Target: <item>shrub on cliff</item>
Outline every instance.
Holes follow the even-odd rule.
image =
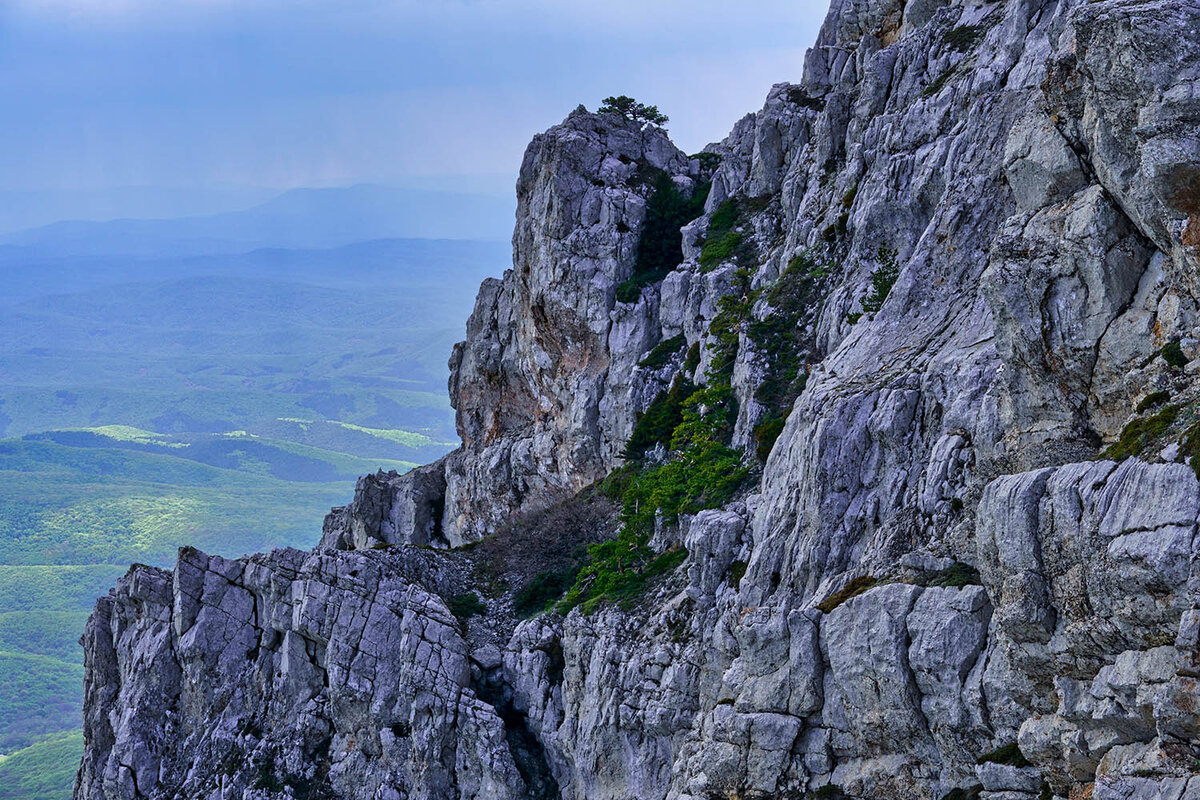
[[[643,287],[660,280],[683,261],[681,228],[701,214],[710,188],[709,183],[701,183],[695,187],[690,197],[683,194],[668,173],[658,170],[654,179],[653,190],[648,200],[641,230],[633,273],[630,278],[616,288],[616,299],[620,302],[636,302]]]
[[[1153,415],[1132,420],[1122,430],[1117,440],[1104,451],[1103,458],[1120,461],[1132,456],[1139,456],[1145,451],[1175,423],[1181,407],[1174,405],[1168,405]]]
[[[763,376],[754,396],[768,411],[756,433],[760,448],[760,459],[765,460],[796,398],[804,388],[807,378],[804,360],[805,340],[801,327],[802,320],[811,319],[817,305],[814,299],[828,273],[827,268],[814,262],[808,253],[801,253],[791,259],[787,267],[765,295],[769,309],[762,319],[751,321],[747,327],[747,335],[764,361]]]
[[[547,609],[552,603],[560,598],[573,584],[577,576],[577,570],[540,572],[515,594],[513,604],[514,610],[520,618],[527,618],[533,616]]]
[[[615,602],[627,608],[642,594],[651,579],[672,572],[686,557],[686,550],[675,548],[657,554],[648,546],[648,536],[626,528],[615,539],[589,546],[589,564],[580,572],[575,584],[558,605],[557,610],[563,614],[581,604],[586,614],[605,602]]]
[[[862,303],[863,311],[867,313],[875,313],[879,311],[899,275],[899,267],[896,250],[880,246],[878,253],[880,267],[873,272],[871,277],[872,289]]]
[[[668,364],[673,356],[682,350],[686,343],[685,337],[681,334],[662,341],[657,345],[638,363],[639,367],[650,369],[658,369]]]
[[[707,272],[736,256],[744,239],[743,234],[736,230],[740,221],[741,213],[737,200],[730,198],[723,202],[714,212],[709,224],[709,229],[699,259],[699,264],[702,271]]]
[[[477,595],[473,591],[452,596],[446,603],[448,609],[461,621],[465,621],[471,617],[485,613],[486,607]]]
[[[617,115],[628,121],[652,124],[660,127],[669,122],[669,117],[661,113],[656,106],[643,104],[628,96],[621,95],[606,97],[599,108],[599,113]]]
[[[556,609],[563,614],[581,604],[586,612],[609,600],[627,606],[640,595],[653,577],[673,571],[687,556],[680,547],[656,554],[648,545],[658,517],[671,524],[681,515],[721,506],[730,500],[750,473],[742,462],[742,453],[724,444],[737,414],[732,389],[724,381],[690,392],[679,406],[678,397],[693,386],[684,378],[678,376],[670,392],[661,396],[642,419],[626,449],[626,457],[636,457],[652,444],[670,442],[671,457],[663,464],[648,466],[634,460],[609,475],[598,487],[598,491],[621,502],[622,529],[616,538],[588,547],[588,562]]]
[[[1181,368],[1187,365],[1188,359],[1184,353],[1178,340],[1175,340],[1164,346],[1160,351],[1163,359],[1169,365],[1177,368]]]
[[[669,446],[675,430],[683,420],[683,409],[686,401],[695,391],[694,385],[683,376],[677,376],[669,390],[660,393],[653,401],[645,413],[639,416],[633,432],[630,437],[623,452],[623,457],[627,459],[638,459],[657,444]]]

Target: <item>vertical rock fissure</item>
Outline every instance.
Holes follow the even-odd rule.
[[[449,548],[450,544],[444,532],[445,494],[440,492],[430,501],[429,512],[431,522],[430,543]]]
[[[562,800],[561,790],[550,769],[545,750],[529,725],[528,716],[515,707],[513,691],[504,678],[501,669],[497,668],[484,673],[474,681],[474,689],[480,700],[491,705],[504,724],[507,744],[519,773],[526,786],[528,800]]]

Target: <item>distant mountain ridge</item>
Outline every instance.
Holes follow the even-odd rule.
[[[364,184],[344,188],[296,189],[248,209],[209,215],[162,219],[119,219],[108,221],[63,221],[0,236],[0,258],[9,245],[24,249],[15,255],[32,258],[119,255],[150,257],[241,253],[263,248],[329,248],[367,240],[393,238],[507,240],[511,234],[514,206],[512,199],[489,194],[436,191]]]
[[[0,306],[17,304],[39,296],[86,290],[119,284],[218,276],[290,281],[334,288],[354,288],[367,284],[386,289],[464,281],[467,297],[472,296],[482,276],[480,265],[490,265],[488,271],[500,274],[510,260],[510,246],[507,242],[401,238],[364,241],[328,248],[306,249],[277,246],[230,254],[123,255],[115,254],[56,256],[38,247],[0,246],[0,269],[6,288],[0,295]]]

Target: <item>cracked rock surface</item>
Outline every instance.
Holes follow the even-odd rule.
[[[235,798],[677,800],[838,798],[1184,800],[1200,797],[1200,344],[1200,10],[1197,0],[835,0],[798,83],[781,84],[722,141],[688,157],[658,128],[580,109],[531,143],[520,170],[513,268],[482,286],[463,341],[452,353],[450,387],[463,447],[409,474],[365,475],[349,504],[327,517],[318,548],[228,560],[185,549],[173,573],[137,566],[98,604],[86,632],[85,750],[76,799]],[[587,488],[616,468],[642,413],[677,379],[705,385],[722,358],[738,409],[729,442],[742,451],[752,479],[729,503],[658,524],[651,545],[687,549],[683,563],[632,603],[518,619],[513,594],[541,566],[523,531],[536,531],[550,553],[582,520],[554,510],[589,503]],[[708,189],[703,213],[681,229],[681,263],[630,293],[648,206],[663,177],[685,198]],[[718,257],[706,244],[731,215],[737,245]],[[772,396],[785,360],[805,381]],[[774,420],[783,432],[760,452],[762,424]],[[462,614],[465,592],[482,596],[482,614]],[[505,558],[529,561],[515,580]]]

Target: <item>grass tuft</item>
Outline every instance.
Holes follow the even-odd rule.
[[[1136,407],[1136,412],[1140,414],[1146,411],[1159,406],[1170,400],[1171,394],[1167,391],[1156,391],[1147,395],[1140,401]]]
[[[671,360],[686,344],[685,336],[681,334],[662,341],[657,345],[639,362],[638,366],[649,369],[658,369],[668,364]]]
[[[1180,344],[1177,340],[1169,343],[1162,348],[1160,352],[1163,359],[1170,366],[1177,368],[1181,368],[1190,362],[1183,352]]]
[[[474,592],[467,592],[452,596],[446,603],[447,607],[459,620],[464,622],[474,616],[481,615],[486,612],[486,606]]]
[[[839,590],[817,605],[816,608],[826,614],[832,611],[850,599],[864,593],[877,584],[878,580],[872,576],[859,576],[852,579]]]
[[[1141,455],[1153,444],[1156,439],[1164,434],[1176,420],[1180,410],[1179,406],[1168,405],[1150,417],[1138,418],[1131,421],[1123,429],[1118,439],[1103,452],[1102,457],[1116,461],[1121,461],[1127,458]]]

